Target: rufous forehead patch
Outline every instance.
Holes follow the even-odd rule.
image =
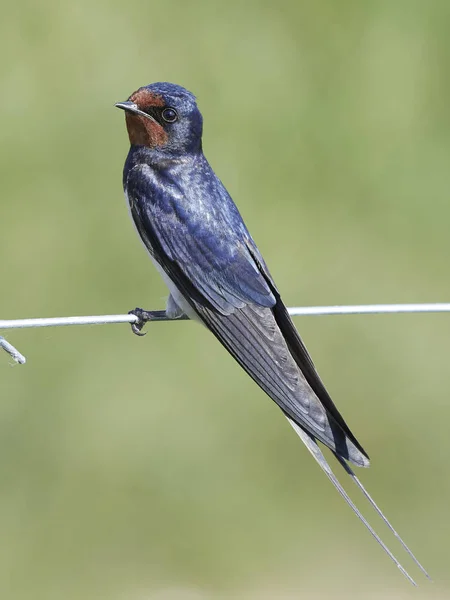
[[[136,91],[130,96],[130,101],[134,102],[140,109],[151,107],[161,107],[165,106],[165,102],[161,96],[150,91],[146,88],[141,88]]]

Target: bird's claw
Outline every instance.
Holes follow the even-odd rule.
[[[138,321],[134,323],[131,323],[131,328],[133,333],[141,337],[145,336],[147,332],[142,332],[142,328],[144,327],[145,323],[149,320],[148,316],[148,312],[140,308],[136,308],[133,310],[129,311],[129,313],[137,317]]]

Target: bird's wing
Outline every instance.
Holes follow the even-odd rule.
[[[176,264],[178,268],[193,284],[198,291],[212,306],[223,314],[227,314],[249,302],[268,307],[275,305],[275,299],[269,286],[250,254],[248,246],[235,230],[226,211],[225,201],[229,198],[219,198],[215,206],[204,207],[200,198],[189,198],[168,180],[163,187],[158,185],[157,174],[146,165],[136,166],[129,174],[126,183],[126,188],[132,216],[141,237],[149,250],[156,246],[163,252],[166,260]],[[217,194],[225,193],[224,188],[218,187]],[[210,211],[216,211],[213,219]],[[159,252],[154,256],[158,261]]]
[[[311,358],[279,294],[272,277],[257,247],[252,238],[248,238],[247,243],[250,252],[273,292],[276,298],[276,302],[273,308],[273,313],[278,326],[283,335],[292,356],[314,392],[322,404],[356,447],[367,458],[369,458],[364,449],[354,436],[333,402],[318,374]]]
[[[152,172],[141,167],[128,177],[127,190],[132,215],[142,239],[169,277],[205,324],[247,372],[290,418],[342,457],[360,466],[367,466],[369,462],[366,455],[347,433],[348,429],[340,415],[341,424],[319,397],[295,359],[293,342],[282,331],[276,317],[277,305],[284,306],[262,259],[252,241],[239,216],[231,228],[223,211],[214,221],[201,212],[199,218],[191,211],[187,217],[183,213],[185,198],[176,197],[177,191],[166,186],[162,193],[152,179]],[[311,362],[310,371],[316,373]]]
[[[328,410],[323,405],[309,384],[304,374],[295,362],[284,337],[276,321],[273,309],[249,304],[226,316],[194,299],[192,304],[194,309],[200,318],[245,370],[278,405],[287,416],[339,455],[359,466],[369,466],[369,460],[350,439]]]

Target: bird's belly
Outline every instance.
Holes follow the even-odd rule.
[[[190,319],[199,321],[198,316],[170,278],[150,253],[149,254],[151,259],[154,265],[160,274],[169,290],[172,297],[175,302]]]

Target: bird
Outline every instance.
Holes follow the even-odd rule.
[[[350,465],[369,467],[369,456],[353,434],[330,397],[290,316],[272,276],[236,205],[204,155],[202,146],[203,118],[194,95],[178,84],[158,82],[138,88],[126,101],[115,103],[116,107],[124,111],[130,147],[123,170],[123,187],[132,221],[144,246],[170,292],[165,310],[149,311],[139,308],[129,311],[138,318],[131,326],[135,334],[142,335],[145,322],[165,319],[192,319],[205,325],[246,372],[278,406],[333,485],[394,563],[412,584],[416,583],[365,519],[338,480],[324,456],[318,442],[329,448],[337,460],[425,575],[430,577],[366,490]]]

